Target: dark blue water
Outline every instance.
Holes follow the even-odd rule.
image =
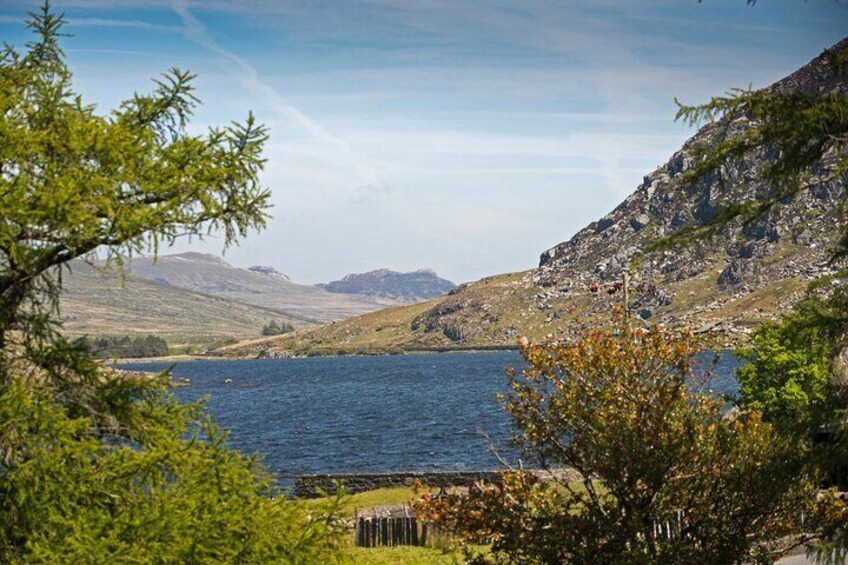
[[[522,358],[515,352],[267,360],[195,361],[176,364],[172,373],[175,379],[190,379],[190,386],[173,391],[181,400],[192,401],[208,397],[207,407],[216,423],[231,432],[230,443],[244,452],[260,454],[268,467],[286,484],[291,476],[304,473],[328,473],[490,469],[501,466],[488,447],[493,442],[503,456],[513,461],[518,456],[509,446],[511,420],[497,402],[496,393],[506,391],[505,367],[523,367]],[[713,388],[719,392],[735,393],[734,369],[737,361],[727,354],[719,362]],[[126,364],[122,368],[147,371],[164,371],[170,364]]]

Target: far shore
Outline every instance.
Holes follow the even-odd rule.
[[[106,366],[112,366],[129,364],[181,362],[209,359],[223,360],[229,358],[210,355],[188,354],[179,354],[157,357],[124,358],[106,359],[101,360]]]
[[[478,346],[410,346],[389,350],[380,348],[359,350],[355,352],[322,351],[318,349],[309,350],[306,354],[290,355],[276,358],[250,355],[188,354],[172,355],[157,357],[105,359],[103,363],[109,366],[154,363],[178,363],[209,360],[228,361],[266,359],[270,360],[293,359],[298,359],[314,357],[353,357],[399,355],[438,354],[461,353],[483,353],[495,351],[518,351],[518,347],[509,345],[480,345]]]

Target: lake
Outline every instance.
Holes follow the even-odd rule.
[[[497,402],[496,393],[506,391],[505,368],[524,366],[518,352],[501,352],[258,360],[205,360],[177,363],[173,369],[174,379],[190,379],[190,386],[173,390],[182,401],[193,401],[207,397],[207,407],[217,425],[230,431],[230,444],[244,452],[260,454],[271,471],[287,486],[294,475],[309,473],[336,473],[492,469],[500,466],[488,446],[495,444],[503,457],[515,462],[517,455],[510,447],[511,420]],[[738,362],[731,354],[723,354],[716,368],[718,377],[713,384],[716,392],[733,393],[737,389],[733,374]],[[163,371],[172,365],[163,363],[139,363],[120,366],[128,370]]]

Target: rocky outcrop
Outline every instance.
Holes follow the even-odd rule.
[[[433,270],[423,269],[406,273],[397,272],[386,269],[380,269],[360,274],[349,274],[342,279],[322,285],[326,291],[336,293],[357,294],[399,300],[412,303],[437,297],[452,291],[456,286],[453,282],[440,278]]]
[[[256,265],[247,268],[247,270],[256,273],[271,277],[280,279],[286,281],[291,281],[291,278],[287,275],[279,271],[273,267],[269,266]]]

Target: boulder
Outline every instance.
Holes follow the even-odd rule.
[[[642,213],[634,216],[630,219],[630,224],[631,228],[635,231],[640,231],[651,221],[650,217],[646,214]]]

